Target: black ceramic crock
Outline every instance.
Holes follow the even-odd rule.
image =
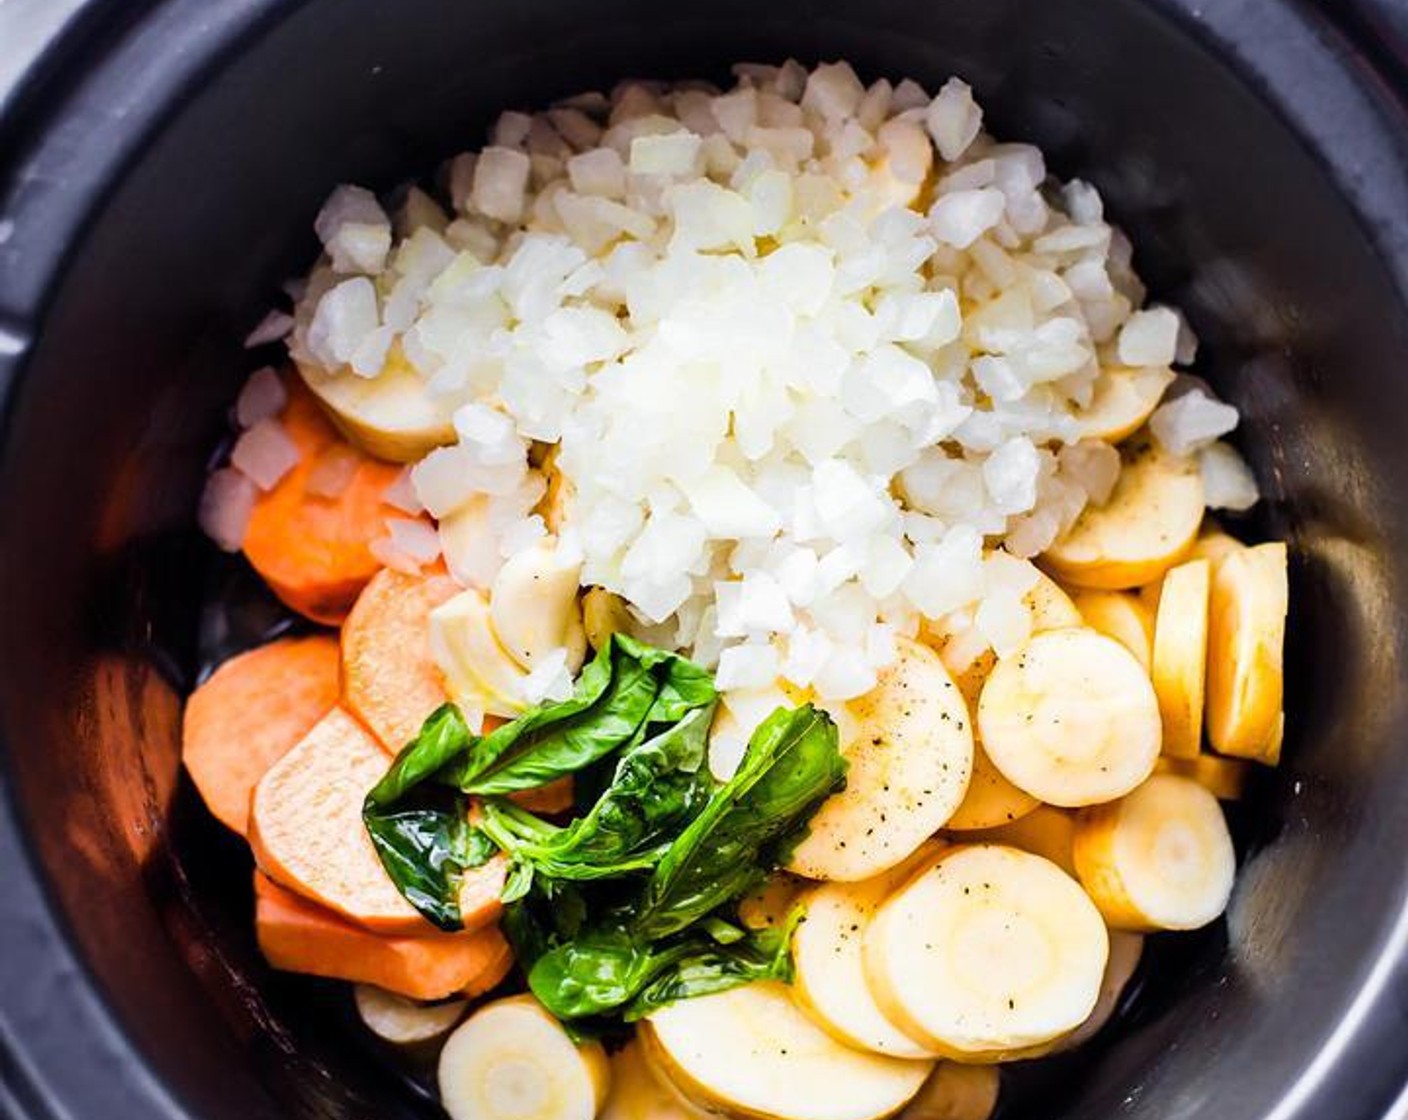
[[[203,601],[239,579],[192,530],[193,505],[228,402],[252,360],[239,345],[285,278],[312,258],[311,217],[330,186],[349,179],[385,188],[478,141],[492,114],[632,76],[721,77],[730,61],[850,58],[865,75],[913,76],[932,88],[953,72],[977,86],[995,133],[1042,144],[1056,172],[1098,183],[1156,295],[1187,308],[1205,344],[1201,370],[1244,411],[1242,441],[1267,497],[1253,531],[1288,536],[1294,555],[1287,760],[1261,777],[1236,823],[1247,857],[1225,925],[1155,949],[1136,1004],[1093,1057],[1014,1076],[1005,1115],[1053,1120],[1372,1120],[1395,1113],[1408,1073],[1408,674],[1408,123],[1403,96],[1406,12],[1395,0],[1329,9],[1277,0],[537,0],[123,0],[12,0],[0,6],[0,227],[0,1112],[40,1120],[435,1117],[434,1103],[348,1025],[342,990],[269,973],[250,943],[246,853],[203,815],[177,765],[180,700],[197,673]],[[224,637],[239,645],[283,623],[255,607]]]

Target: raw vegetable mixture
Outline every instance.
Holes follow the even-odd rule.
[[[807,68],[739,65],[734,88],[635,82],[498,119],[487,147],[450,160],[437,183],[377,196],[339,186],[315,221],[325,254],[248,340],[253,348],[286,342],[292,367],[255,370],[233,409],[238,435],[203,495],[201,524],[313,627],[230,658],[189,699],[183,757],[210,810],[253,849],[258,942],[273,967],[351,981],[364,1023],[391,1045],[438,1051],[440,1098],[453,1120],[653,1120],[710,1110],[783,1120],[987,1120],[999,1096],[998,1064],[1069,1050],[1096,1035],[1117,1010],[1149,931],[1200,929],[1221,917],[1234,886],[1236,856],[1219,801],[1240,797],[1251,764],[1279,761],[1288,586],[1285,545],[1241,543],[1206,514],[1252,507],[1257,488],[1227,436],[1239,416],[1188,372],[1197,343],[1177,310],[1150,305],[1094,187],[1049,180],[1039,150],[992,140],[966,84],[862,83],[845,62]]]

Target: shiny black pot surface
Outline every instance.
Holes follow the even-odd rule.
[[[254,359],[238,343],[288,277],[312,259],[311,217],[332,184],[349,179],[385,188],[480,140],[494,113],[631,77],[722,77],[731,61],[848,58],[867,76],[915,77],[932,89],[953,72],[976,86],[996,135],[1040,143],[1057,173],[1097,182],[1156,296],[1186,307],[1204,344],[1200,370],[1244,411],[1242,442],[1268,498],[1248,531],[1289,537],[1295,550],[1286,764],[1262,776],[1234,822],[1247,858],[1226,923],[1191,939],[1158,939],[1120,1026],[1092,1055],[1015,1073],[1004,1114],[1046,1120],[1369,1120],[1387,1115],[1407,1076],[1408,745],[1404,651],[1408,580],[1408,135],[1401,92],[1402,5],[1324,13],[1274,0],[844,0],[692,3],[421,0],[173,0],[83,7],[0,105],[0,730],[6,798],[0,825],[0,1112],[45,1119],[436,1116],[419,1083],[351,1028],[343,989],[269,973],[251,944],[247,853],[205,816],[178,767],[179,708],[206,655],[252,643],[288,624],[239,567],[217,558],[192,529],[192,508],[227,405]]]

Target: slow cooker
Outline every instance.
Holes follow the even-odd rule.
[[[10,0],[0,6],[0,902],[0,1113],[33,1119],[435,1117],[439,1110],[418,1080],[351,1029],[343,990],[270,972],[253,946],[244,848],[205,816],[179,769],[179,717],[204,633],[237,648],[287,624],[272,608],[213,618],[208,607],[245,578],[198,537],[192,511],[229,402],[254,360],[240,345],[288,277],[315,255],[311,218],[331,185],[350,180],[387,188],[478,142],[494,114],[629,77],[722,77],[731,61],[849,58],[865,76],[913,76],[933,89],[952,72],[974,84],[998,135],[1040,143],[1058,174],[1093,180],[1137,247],[1136,263],[1157,296],[1186,308],[1205,347],[1200,369],[1246,416],[1242,442],[1266,496],[1256,531],[1290,539],[1294,563],[1286,765],[1262,775],[1236,822],[1245,861],[1226,923],[1155,955],[1138,1001],[1095,1054],[1017,1075],[1003,1115],[1051,1120],[1369,1120],[1408,1113],[1408,392],[1408,7],[1399,0],[1316,5],[1308,0],[742,0],[682,1],[294,0]]]

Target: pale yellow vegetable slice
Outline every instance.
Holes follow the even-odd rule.
[[[1208,625],[1211,572],[1208,559],[1197,559],[1178,565],[1165,575],[1156,618],[1151,675],[1158,702],[1163,732],[1163,753],[1176,758],[1195,759],[1200,752],[1208,654]]]
[[[1277,542],[1236,551],[1222,560],[1213,582],[1209,632],[1207,729],[1211,745],[1220,752],[1274,765],[1280,759],[1283,691],[1283,653],[1288,605],[1287,553],[1285,544]]]
[[[462,999],[430,1004],[419,1002],[371,985],[359,984],[354,987],[354,998],[359,1016],[367,1027],[380,1038],[397,1046],[414,1047],[436,1040],[446,1034],[464,1015],[468,1007],[467,1001]]]
[[[1032,632],[1037,633],[1058,628],[1081,626],[1085,621],[1072,597],[1058,584],[1044,573],[1039,573],[1037,581],[1023,598],[1032,613]]]
[[[776,873],[758,887],[743,896],[738,902],[738,918],[747,928],[755,930],[777,928],[783,924],[802,895],[810,886],[810,882],[785,873]]]
[[[1213,794],[1220,801],[1234,801],[1241,798],[1250,775],[1251,765],[1248,761],[1232,758],[1224,758],[1205,752],[1192,759],[1184,759],[1162,756],[1156,767],[1156,772],[1172,774],[1193,780]]]
[[[1058,1053],[1073,1049],[1092,1039],[1110,1021],[1118,1007],[1121,999],[1141,960],[1145,941],[1144,934],[1113,929],[1110,933],[1110,952],[1096,1006],[1090,1015],[1075,1031],[1056,1042],[1049,1053]]]
[[[527,674],[502,646],[495,634],[488,599],[482,592],[471,589],[462,592],[430,612],[430,642],[432,654],[444,680],[446,691],[456,703],[471,710],[510,718],[522,712],[526,706],[521,685]]]
[[[577,594],[582,564],[579,556],[568,555],[555,538],[541,540],[509,557],[496,576],[490,591],[491,618],[496,636],[505,650],[525,669],[531,669],[554,650],[566,649],[568,669],[575,674],[584,660],[587,641]]]
[[[1013,823],[979,832],[966,834],[961,838],[966,842],[992,843],[1014,847],[1049,860],[1072,877],[1076,876],[1073,849],[1077,818],[1074,813],[1046,805],[1041,806]]]
[[[1136,595],[1122,591],[1081,591],[1072,597],[1086,625],[1117,641],[1132,653],[1147,672],[1152,663],[1153,625],[1149,611]]]
[[[1196,461],[1172,456],[1145,439],[1122,447],[1122,470],[1109,500],[1102,506],[1088,506],[1068,532],[1058,539],[1043,555],[1044,565],[1062,582],[1083,588],[1117,590],[1140,586],[1154,580],[1180,560],[1194,542],[1204,511],[1203,488]]]
[[[1221,808],[1213,795],[1193,780],[1170,774],[1156,774],[1122,801],[1082,812],[1077,828],[1074,850],[1079,879],[1111,927],[1137,931],[1197,929],[1215,920],[1226,908],[1235,875],[1235,854]]]
[[[452,1120],[593,1120],[608,1093],[609,1063],[600,1042],[574,1043],[557,1021],[531,996],[517,996],[491,1002],[476,1010],[448,1039],[439,1059],[438,1080],[442,1105]]]
[[[1056,1039],[1079,1026],[1095,1008],[1108,954],[1108,934],[1099,914],[1078,883],[1049,861],[1014,848],[996,845],[959,845],[944,851],[931,868],[911,879],[880,907],[866,932],[863,951],[867,977],[880,1008],[916,1042],[964,1061],[997,1061]]]
[[[452,395],[445,396],[428,393],[423,377],[407,362],[398,347],[393,347],[377,377],[365,378],[344,367],[333,373],[313,363],[299,363],[299,373],[315,395],[321,400],[350,441],[376,457],[398,462],[415,463],[436,447],[456,442],[452,416],[462,400]]]
[[[939,1056],[911,1039],[888,1019],[876,1003],[867,982],[862,955],[863,936],[876,910],[902,882],[932,862],[944,845],[932,840],[901,866],[860,883],[833,882],[810,889],[801,899],[807,914],[793,936],[792,949],[796,973],[793,989],[795,998],[816,1023],[847,1045],[897,1057],[921,1059]]]
[[[899,1115],[900,1120],[989,1120],[996,1108],[1000,1090],[1000,1074],[996,1065],[975,1065],[946,1061],[939,1063],[916,1096]]]
[[[1089,405],[1077,415],[1077,421],[1084,437],[1116,443],[1131,435],[1141,427],[1157,406],[1164,392],[1174,379],[1174,372],[1166,367],[1114,368],[1102,371],[1096,379],[1094,395]]]
[[[881,672],[875,689],[847,705],[857,728],[841,745],[849,764],[845,789],[827,799],[809,822],[809,834],[794,851],[788,869],[807,878],[852,881],[869,878],[901,863],[949,819],[964,797],[973,764],[973,737],[967,705],[938,655],[924,645],[901,639],[896,660]]]
[[[585,634],[588,643],[595,651],[603,649],[613,633],[622,633],[632,637],[636,623],[625,603],[620,597],[602,587],[592,587],[587,589],[582,598],[582,611]]]
[[[610,1089],[599,1114],[599,1120],[704,1120],[711,1115],[691,1104],[660,1076],[646,1056],[640,1039],[633,1039],[610,1057]]]
[[[988,829],[1017,820],[1037,807],[1039,801],[1010,782],[992,762],[983,748],[976,722],[977,709],[983,685],[997,659],[989,649],[953,677],[970,711],[975,735],[973,771],[964,799],[943,827],[950,830]],[[1032,632],[1039,633],[1047,630],[1081,625],[1082,619],[1071,597],[1043,572],[1023,600],[1031,610]]]
[[[1226,557],[1245,548],[1243,544],[1211,523],[1200,533],[1188,555],[1188,559],[1205,559],[1209,561],[1214,572]]]
[[[1151,773],[1159,752],[1160,730],[1157,701],[1148,676],[1132,654],[1117,642],[1089,628],[1066,628],[1037,635],[1017,653],[1000,661],[986,681],[979,705],[978,722],[985,751],[1008,780],[1032,796],[1053,805],[1072,807],[1110,801],[1132,790]]]
[[[894,1113],[916,1094],[931,1070],[932,1062],[901,1059],[857,1050],[844,1045],[813,1023],[793,1000],[787,985],[771,981],[755,983],[714,994],[679,1001],[652,1014],[641,1031],[650,1055],[689,1098],[712,1110],[764,1120],[879,1120]]]
[[[1041,804],[1037,798],[1019,788],[1006,778],[992,761],[975,737],[973,769],[963,801],[943,826],[946,830],[959,831],[990,829],[1019,820],[1035,810]]]

